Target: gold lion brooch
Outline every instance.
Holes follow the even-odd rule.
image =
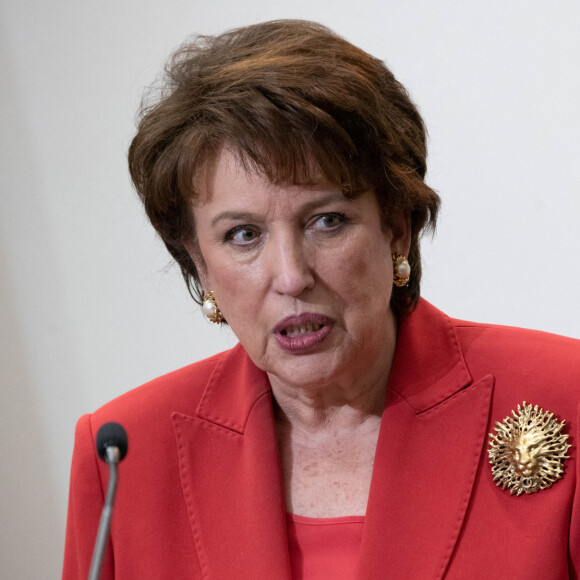
[[[530,494],[550,487],[564,475],[564,460],[568,458],[566,454],[570,446],[567,442],[568,435],[561,433],[566,421],[558,421],[553,414],[525,402],[517,406],[517,413],[512,410],[512,417],[506,417],[503,422],[496,422],[495,430],[496,434],[490,433],[489,459],[492,466],[493,481],[504,489],[509,489],[510,493],[518,496],[523,493]]]

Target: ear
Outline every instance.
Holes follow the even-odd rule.
[[[401,254],[405,256],[409,255],[412,234],[411,221],[410,215],[402,215],[395,220],[391,229],[392,233],[391,246],[391,252],[395,254]]]
[[[202,287],[205,292],[209,288],[207,270],[206,264],[198,244],[195,240],[189,240],[183,244],[186,250],[194,264],[197,270]]]

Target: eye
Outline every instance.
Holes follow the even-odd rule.
[[[254,228],[247,226],[239,226],[234,228],[226,233],[225,240],[241,246],[250,244],[260,236],[259,232]]]
[[[343,213],[336,212],[319,215],[314,223],[315,227],[325,230],[334,230],[338,228],[346,222],[346,217]]]

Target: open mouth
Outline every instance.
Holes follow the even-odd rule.
[[[281,334],[290,338],[296,337],[302,335],[309,333],[315,332],[321,329],[324,325],[313,322],[308,323],[303,325],[289,325],[286,329],[281,330]]]
[[[324,341],[331,331],[334,321],[330,318],[324,315],[316,313],[302,313],[304,314],[290,316],[281,321],[274,330],[274,335],[279,346],[284,350],[289,352],[298,354],[307,352],[317,347],[320,343]]]

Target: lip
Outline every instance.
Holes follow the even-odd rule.
[[[334,320],[324,315],[316,313],[304,313],[297,315],[292,315],[287,317],[278,323],[274,329],[274,335],[279,346],[284,350],[291,353],[304,353],[313,349],[326,339],[332,328]],[[321,325],[320,329],[297,336],[291,337],[281,333],[290,326],[303,326],[309,323],[313,323]]]

